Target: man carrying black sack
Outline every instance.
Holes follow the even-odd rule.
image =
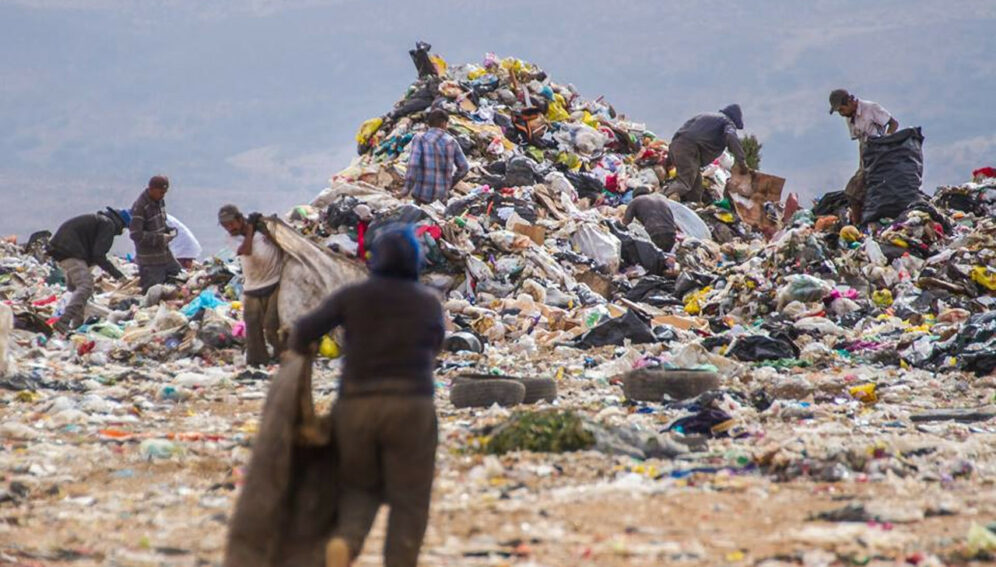
[[[341,289],[296,324],[289,346],[299,353],[308,353],[322,336],[340,325],[345,331],[344,362],[339,397],[332,414],[339,455],[338,474],[342,485],[338,503],[339,520],[327,550],[327,567],[346,567],[359,554],[381,503],[391,507],[384,551],[386,567],[415,567],[427,524],[437,441],[437,422],[433,399],[433,368],[444,337],[443,307],[432,292],[418,282],[422,255],[412,227],[387,229],[376,237],[372,247],[371,277],[364,282]]]
[[[866,185],[863,158],[865,146],[868,140],[892,134],[898,130],[898,121],[878,103],[859,99],[844,89],[835,89],[829,95],[830,114],[836,112],[845,118],[851,138],[859,141],[859,166],[857,171],[848,182],[845,191],[850,207],[851,223],[856,225],[862,223],[862,212],[866,191]]]

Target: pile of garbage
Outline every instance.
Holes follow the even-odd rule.
[[[668,184],[667,142],[600,99],[587,99],[526,61],[487,54],[481,63],[451,67],[421,44],[412,53],[420,76],[391,111],[360,126],[357,157],[310,203],[291,210],[288,226],[325,250],[352,279],[363,270],[361,249],[392,222],[412,223],[427,255],[423,281],[443,296],[449,330],[437,370],[440,441],[433,518],[424,553],[433,565],[485,565],[514,556],[551,564],[691,561],[695,564],[827,565],[881,560],[931,566],[992,556],[996,502],[988,489],[996,475],[996,171],[978,170],[970,183],[942,189],[868,229],[847,224],[847,199],[831,192],[807,209],[774,191],[751,203],[738,194],[728,154],[705,170],[711,205],[671,205],[680,232],[673,252],[658,250],[641,226],[619,223],[635,188]],[[67,300],[62,276],[38,245],[1,242],[0,247],[0,467],[7,472],[0,487],[1,532],[22,543],[0,548],[4,558],[166,564],[175,558],[219,561],[227,518],[249,456],[270,374],[242,366],[241,278],[234,263],[219,258],[196,266],[175,283],[146,292],[99,277],[85,325],[67,338],[50,329]],[[443,107],[472,168],[444,202],[421,206],[399,196],[411,141],[431,106]],[[339,349],[328,337],[315,370],[315,396],[324,410],[335,394]],[[656,531],[661,517],[693,513],[698,520]],[[114,258],[124,273],[134,276],[135,266]]]
[[[769,239],[754,218],[746,220],[727,186],[732,161],[726,153],[706,170],[716,202],[696,209],[672,203],[680,233],[673,254],[659,250],[636,223],[627,229],[618,222],[636,186],[659,187],[668,181],[667,143],[640,124],[626,119],[602,98],[588,100],[526,61],[487,54],[481,63],[450,67],[423,44],[412,53],[421,75],[389,113],[363,123],[357,136],[361,156],[330,179],[330,185],[309,205],[296,208],[292,214],[303,231],[332,249],[356,255],[359,223],[365,222],[368,242],[380,227],[399,221],[414,223],[427,254],[426,282],[444,293],[453,331],[463,338],[453,350],[504,351],[523,356],[558,347],[593,348],[634,344],[696,345],[698,356],[676,357],[672,352],[638,362],[676,367],[717,367],[731,368],[741,363],[819,366],[861,362],[985,374],[993,369],[992,328],[996,286],[992,177],[938,192],[931,202],[921,199],[871,232],[847,224],[843,195],[828,194],[810,209],[800,208],[794,197],[764,204]],[[434,106],[451,112],[450,129],[469,158],[471,172],[443,203],[420,206],[399,198],[412,137],[426,128],[422,117]],[[356,213],[357,206],[370,215],[363,222]]]

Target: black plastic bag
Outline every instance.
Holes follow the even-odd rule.
[[[909,206],[922,198],[920,191],[923,167],[922,148],[923,136],[919,127],[903,129],[891,135],[867,140],[862,155],[862,164],[865,175],[866,196],[863,206],[862,223],[875,222],[884,218],[895,219],[904,212]]]
[[[433,63],[430,58],[429,50],[431,49],[431,45],[422,41],[418,41],[414,50],[408,50],[418,73],[419,77],[432,76],[437,76],[437,71]]]
[[[760,335],[752,335],[754,336],[738,337],[728,351],[726,355],[742,361],[753,362],[757,361],[774,360],[796,357],[797,353],[795,345],[786,338],[777,338]]]
[[[846,219],[846,212],[849,208],[849,203],[844,191],[838,191],[825,194],[817,201],[812,210],[813,214],[818,217],[821,216],[834,215]]]
[[[360,204],[359,200],[352,196],[343,196],[338,198],[329,205],[326,210],[326,222],[327,226],[333,229],[343,226],[355,226],[359,220],[354,210],[356,206]]]
[[[649,326],[632,311],[628,311],[622,316],[601,323],[588,331],[576,341],[576,346],[580,348],[587,348],[611,345],[622,346],[627,338],[633,344],[643,344],[657,342],[656,338]]]
[[[658,276],[652,275],[648,275],[643,278],[625,294],[625,299],[635,302],[641,302],[652,306],[659,307],[667,305],[682,305],[681,301],[676,298],[672,295],[674,288],[675,281]]]

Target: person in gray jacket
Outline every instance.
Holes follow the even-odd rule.
[[[674,134],[669,147],[669,161],[677,168],[677,178],[668,189],[668,195],[676,196],[683,202],[702,202],[704,195],[701,172],[701,168],[709,164],[721,155],[724,149],[729,149],[735,159],[735,168],[738,172],[745,173],[749,172],[745,159],[745,153],[736,132],[743,128],[742,113],[738,104],[731,104],[718,112],[700,114],[690,119]]]

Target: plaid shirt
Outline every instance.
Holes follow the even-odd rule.
[[[410,194],[419,202],[428,203],[445,198],[450,188],[467,174],[469,166],[464,153],[454,138],[440,128],[431,128],[413,139],[411,153],[408,163],[403,194]]]
[[[169,264],[175,262],[166,241],[167,221],[164,200],[157,202],[151,199],[146,189],[134,203],[131,209],[130,237],[135,243],[137,264],[147,266]]]

